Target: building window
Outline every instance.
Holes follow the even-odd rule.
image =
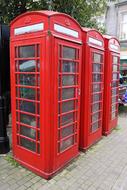
[[[120,31],[120,39],[122,40],[126,40],[127,38],[127,12],[123,12],[122,14],[121,12],[121,18]]]

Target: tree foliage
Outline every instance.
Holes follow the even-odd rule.
[[[2,17],[4,21],[8,23],[18,15],[27,11],[34,10],[42,10],[49,9],[55,11],[63,12],[68,14],[75,18],[81,25],[87,27],[91,27],[98,28],[98,24],[95,17],[103,13],[106,7],[106,0],[0,0],[0,8],[3,16]]]

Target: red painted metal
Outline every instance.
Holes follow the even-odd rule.
[[[83,28],[82,34],[83,36],[83,49],[82,66],[82,70],[81,91],[81,104],[80,125],[80,149],[85,151],[87,149],[96,142],[102,137],[102,125],[103,103],[103,92],[104,64],[104,41],[102,35],[97,31],[93,29],[89,29]]]
[[[79,154],[78,148],[79,134],[79,123],[80,101],[80,94],[81,58],[82,45],[81,33],[81,29],[78,23],[68,15],[49,11],[38,11],[34,12],[28,12],[16,18],[11,24],[11,91],[12,113],[13,154],[17,161],[31,170],[47,179],[51,178],[51,176],[67,164],[71,160]]]
[[[114,37],[109,36],[105,35],[104,37],[105,45],[105,60],[104,79],[104,103],[103,122],[103,135],[108,135],[112,130],[114,128],[117,126],[118,116],[118,105],[119,87],[119,77],[120,59],[120,48],[119,41]]]

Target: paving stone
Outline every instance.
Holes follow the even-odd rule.
[[[18,190],[18,189],[20,186],[19,185],[15,183],[15,184],[10,185],[9,189],[10,188],[12,190]]]
[[[12,165],[6,160],[6,156],[0,156],[0,190],[127,190],[127,113],[124,117],[122,114],[119,118],[120,128],[119,130],[114,130],[108,137],[104,137],[101,141],[84,153],[81,152],[79,157],[78,157],[72,162],[63,170],[55,176],[50,181],[46,180],[26,169],[21,166],[16,167]]]

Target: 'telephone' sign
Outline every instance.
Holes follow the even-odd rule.
[[[14,29],[14,35],[19,35],[32,32],[42,31],[44,28],[44,23],[38,23],[40,24],[36,24],[22,27]]]

